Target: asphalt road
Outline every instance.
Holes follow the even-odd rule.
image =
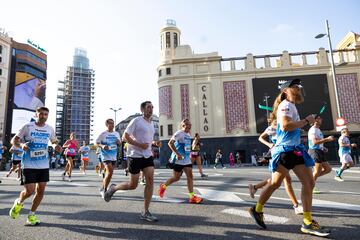
[[[151,213],[159,218],[158,223],[148,223],[139,219],[143,204],[143,186],[139,185],[135,191],[117,192],[109,203],[105,202],[99,195],[99,190],[101,178],[92,170],[85,176],[75,171],[72,182],[63,182],[60,177],[61,171],[51,171],[51,180],[47,187],[45,197],[37,212],[38,218],[42,221],[39,226],[25,226],[26,217],[30,207],[31,199],[26,200],[20,216],[16,221],[7,216],[14,200],[22,189],[15,177],[5,178],[6,172],[0,172],[0,178],[2,182],[0,186],[0,239],[50,239],[158,239],[191,239],[195,240],[208,239],[317,239],[317,237],[305,235],[300,232],[302,217],[294,214],[291,203],[282,186],[265,205],[265,220],[268,226],[268,230],[261,230],[254,223],[247,211],[250,206],[254,205],[258,196],[253,199],[249,197],[247,183],[255,183],[270,176],[266,167],[244,167],[226,169],[205,169],[209,176],[208,180],[202,180],[194,167],[196,193],[203,196],[205,200],[203,204],[195,205],[187,203],[186,177],[168,188],[165,195],[165,199],[160,200],[156,195],[159,184],[167,179],[172,173],[167,169],[156,169],[154,198],[151,207]],[[334,172],[320,178],[317,185],[322,193],[314,195],[313,217],[321,224],[331,229],[330,239],[360,239],[360,169],[356,167],[344,173],[345,182],[338,182],[333,179]],[[117,170],[114,175],[113,182],[124,181],[128,179],[121,170]],[[300,201],[300,185],[296,177],[292,174],[295,193]]]

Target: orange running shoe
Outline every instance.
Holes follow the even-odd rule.
[[[161,182],[160,187],[158,191],[158,193],[161,199],[162,198],[164,197],[164,192],[165,194],[166,186],[165,188],[163,182],[162,184]]]
[[[189,203],[198,204],[202,202],[204,200],[200,197],[196,197],[198,196],[194,195],[190,198],[189,199]]]

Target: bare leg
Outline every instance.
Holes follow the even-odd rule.
[[[293,205],[293,206],[297,207],[298,206],[298,202],[296,197],[292,186],[290,174],[288,173],[289,174],[285,176],[284,181],[285,189]]]
[[[311,212],[312,202],[312,191],[314,187],[315,184],[314,179],[312,175],[312,169],[310,168],[305,167],[305,165],[296,165],[293,170],[294,172],[297,176],[302,184],[301,198],[304,211],[305,212]]]
[[[35,191],[36,184],[34,183],[30,183],[32,184],[26,184],[25,183],[24,188],[22,192],[20,192],[19,201],[21,203],[22,203],[34,193]]]
[[[103,189],[106,191],[109,184],[111,180],[113,173],[113,164],[111,163],[109,163],[105,165],[106,173],[105,178],[103,180]]]
[[[183,170],[185,173],[187,177],[187,185],[189,193],[193,192],[193,179],[192,168],[190,167],[186,167],[184,168],[183,169]]]
[[[45,189],[47,183],[45,182],[41,182],[36,184],[36,191],[35,195],[33,199],[32,205],[30,210],[33,212],[35,212],[40,204],[43,198]]]
[[[181,172],[179,172],[173,171],[173,176],[166,181],[165,184],[167,186],[168,186],[175,182],[179,181],[181,176]]]
[[[144,208],[145,212],[148,211],[153,193],[154,183],[154,167],[147,167],[142,170],[143,174],[145,177],[146,181],[146,185],[144,191]]]

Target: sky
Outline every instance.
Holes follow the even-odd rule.
[[[130,115],[140,111],[139,106],[142,101],[149,100],[155,105],[154,113],[158,115],[157,67],[160,61],[160,29],[165,26],[166,19],[174,19],[181,32],[181,45],[190,45],[195,53],[217,52],[221,57],[240,57],[250,53],[255,55],[278,54],[285,50],[290,52],[313,51],[328,46],[326,39],[314,39],[315,34],[326,32],[325,19],[329,20],[331,36],[334,47],[349,31],[360,33],[359,13],[360,9],[360,1],[354,0],[335,1],[319,0],[288,1],[284,0],[273,1],[259,0],[246,1],[240,0],[126,0],[31,0],[1,0],[0,5],[0,28],[4,28],[18,42],[26,42],[28,38],[47,50],[48,62],[46,104],[50,109],[49,124],[55,126],[55,112],[57,88],[57,82],[65,77],[66,67],[71,65],[75,47],[81,47],[87,50],[91,68],[95,70],[95,114],[94,129],[95,137],[105,128],[104,120],[109,117],[114,118],[114,113],[110,108],[122,108],[117,115],[117,123]]]

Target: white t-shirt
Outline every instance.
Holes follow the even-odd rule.
[[[107,131],[104,131],[104,132],[100,134],[96,141],[96,143],[109,146],[109,150],[101,149],[101,153],[104,161],[116,161],[117,159],[117,152],[118,146],[117,142],[120,141],[120,137],[119,133],[115,131],[111,132]]]
[[[155,130],[152,122],[149,122],[145,120],[143,116],[140,116],[135,118],[131,121],[130,122],[125,130],[125,133],[129,134],[131,138],[132,138],[137,142],[143,144],[141,143],[146,143],[148,144],[148,148],[144,150],[136,146],[129,144],[128,143],[127,152],[127,157],[137,158],[141,158],[143,157],[148,158],[152,156],[151,146],[154,138]]]
[[[31,122],[24,125],[19,131],[16,135],[20,138],[22,142],[28,143],[29,150],[24,152],[22,160],[22,169],[49,169],[48,152],[48,145],[49,141],[53,142],[57,141],[57,139],[53,128],[46,124],[44,126],[40,127],[35,124],[35,122]]]
[[[283,131],[281,130],[282,126],[282,121],[281,121],[284,116],[288,117],[293,121],[299,121],[300,119],[296,106],[292,103],[288,101],[285,98],[279,105],[277,111],[277,133],[276,131],[277,138],[276,145],[291,146],[295,146],[300,145],[301,141],[300,140],[301,132],[299,128],[292,131]]]
[[[314,126],[313,126],[309,129],[308,134],[308,139],[309,149],[323,149],[323,144],[314,144],[312,140],[315,136],[315,139],[320,140],[322,140],[324,138],[323,134],[320,129]]]

